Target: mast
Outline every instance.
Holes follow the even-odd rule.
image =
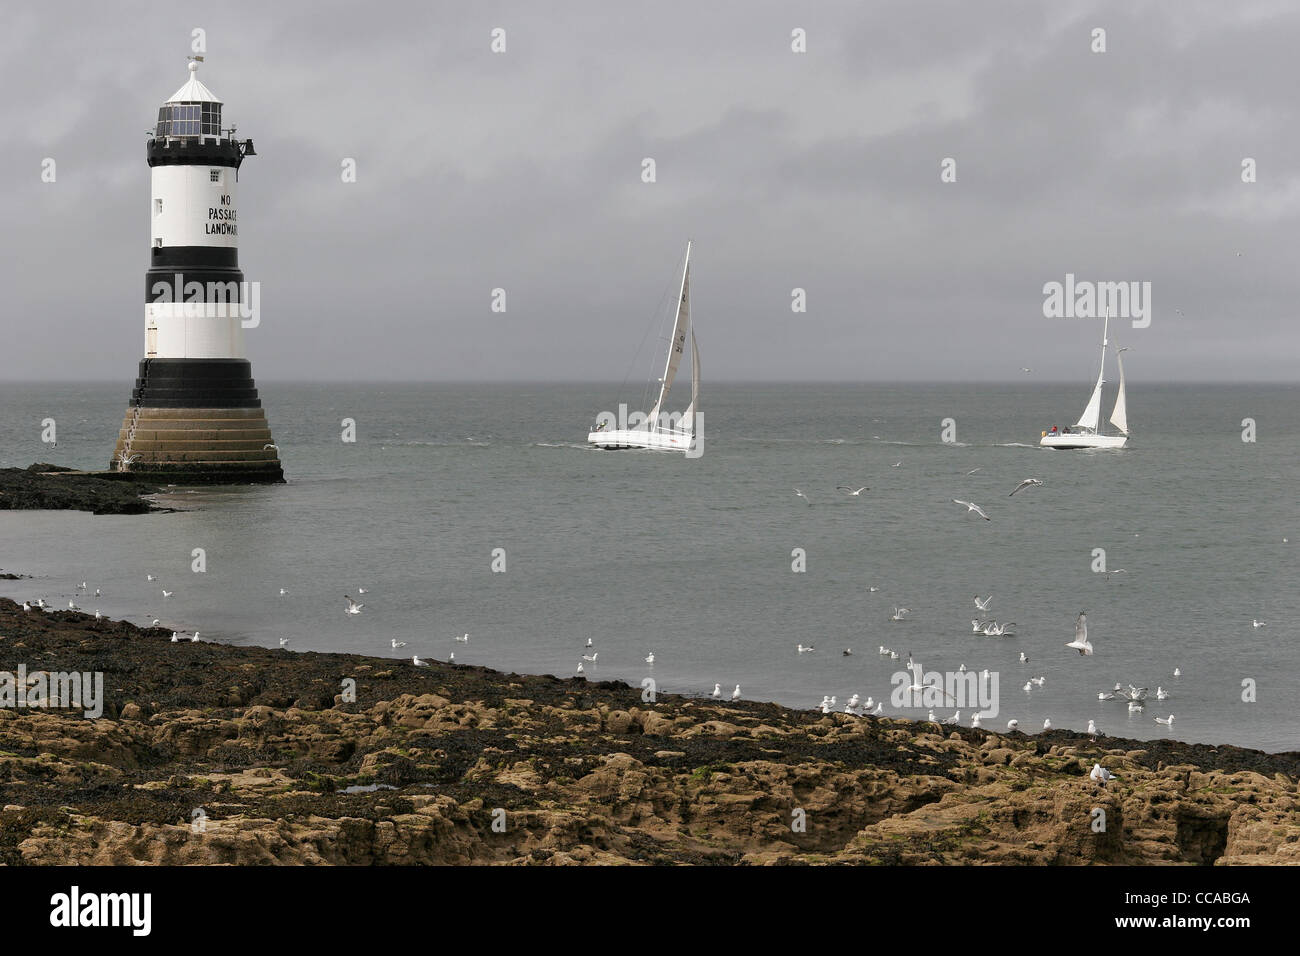
[[[677,311],[659,395],[652,409],[647,423],[650,431],[657,431],[659,414],[666,400],[685,349],[687,329],[690,321],[689,306],[689,272],[692,243],[688,240],[685,261],[678,300]]]

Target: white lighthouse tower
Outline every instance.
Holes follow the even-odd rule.
[[[283,482],[283,472],[244,350],[244,326],[256,324],[260,296],[246,285],[238,261],[237,179],[243,159],[254,154],[252,141],[233,139],[234,128],[222,129],[222,103],[196,76],[202,57],[190,57],[188,81],[159,109],[157,125],[146,146],[152,181],[150,208],[150,264],[146,273],[144,355],[110,468],[185,483]]]

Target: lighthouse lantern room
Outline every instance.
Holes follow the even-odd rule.
[[[246,283],[238,261],[238,172],[245,157],[255,155],[252,141],[234,139],[234,128],[222,128],[222,103],[196,76],[202,57],[190,57],[188,80],[160,109],[146,148],[151,173],[150,260],[146,274],[144,354],[110,469],[161,477],[175,483],[283,482],[283,472],[244,350],[244,328],[257,325],[260,296]]]

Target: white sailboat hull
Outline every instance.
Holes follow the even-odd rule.
[[[588,434],[587,443],[606,450],[627,449],[642,449],[668,451],[686,451],[692,446],[693,436],[684,432],[670,431],[652,431],[642,428],[593,431]]]
[[[1129,438],[1125,435],[1103,435],[1080,433],[1045,435],[1040,439],[1040,446],[1059,449],[1112,448],[1122,448]]]

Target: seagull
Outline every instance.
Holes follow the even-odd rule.
[[[890,654],[890,650],[881,645],[878,650],[879,656],[886,657]]]
[[[1009,495],[1008,497],[1013,496],[1017,492],[1023,488],[1031,486],[1038,486],[1044,484],[1041,480],[1033,478],[1027,478],[1022,481]]]
[[[866,485],[855,490],[854,490],[846,486],[837,486],[837,490],[843,491],[850,496],[859,496],[864,491],[869,489]]]
[[[272,449],[276,449],[278,452],[278,445],[274,443],[268,443],[263,445],[263,450]]]
[[[24,601],[22,605],[22,610],[29,613],[32,609],[31,605],[28,602]]]
[[[846,703],[846,707],[851,708],[856,708],[860,702],[860,696],[855,692],[848,700]]]
[[[812,646],[805,647],[803,644],[797,644],[797,653],[802,654],[812,652],[816,649]]]
[[[1040,676],[1036,677],[1031,677],[1030,682],[1037,686],[1041,687],[1045,684],[1046,680],[1045,676]]]
[[[71,599],[68,603],[69,610],[80,610],[79,606],[75,605],[75,604]]]
[[[171,638],[171,643],[180,643],[180,638],[178,632],[173,631]]]
[[[1099,692],[1097,696],[1099,700],[1112,700],[1116,698],[1116,694],[1112,692]]]
[[[987,611],[993,595],[981,600],[977,594],[974,598],[974,602],[977,608],[982,611]]]
[[[922,694],[931,687],[922,683],[922,670],[921,665],[917,664],[912,666],[909,670],[913,677],[913,683],[904,690],[904,694]],[[959,703],[957,700],[940,687],[934,685],[933,689],[937,691],[947,700],[951,701],[955,704]]]
[[[95,593],[95,597],[101,596],[101,592],[99,588],[96,588]]]
[[[364,604],[357,603],[349,596],[345,595],[347,602],[345,613],[352,614],[359,614]]]
[[[412,662],[414,666],[429,666],[429,662],[420,660],[419,655],[413,655]]]
[[[286,646],[289,642],[289,638],[279,638],[279,646]]]
[[[721,699],[722,695],[720,684],[715,682],[715,686],[710,696],[714,699]]]
[[[907,614],[910,613],[910,609],[905,607],[902,608],[894,607],[890,620],[896,622],[903,621]]]
[[[806,494],[799,489],[795,487],[794,492],[797,496],[803,498],[811,506],[811,501]]]
[[[958,669],[959,673],[967,673],[967,668],[963,662]]]
[[[155,627],[160,626],[160,620],[158,619],[153,619],[151,626]]]
[[[1253,619],[1252,622],[1252,626],[1255,628],[1259,628],[1267,626],[1266,622],[1261,621]]]
[[[1014,719],[1007,722],[1007,729],[1011,731],[1015,731],[1018,727],[1018,720]]]
[[[165,590],[161,591],[164,598],[170,598],[174,592]]]
[[[1173,675],[1176,678],[1181,677],[1181,670],[1177,666],[1174,670]]]
[[[1028,663],[1029,659],[1026,653],[1022,651],[1019,659],[1021,663]]]
[[[1096,737],[1099,733],[1094,720],[1090,719],[1088,723],[1088,727],[1086,733],[1094,737]]]
[[[198,643],[200,640],[199,632],[196,631],[190,638],[191,643]]]
[[[879,715],[883,713],[883,702],[878,702],[875,709],[872,713],[875,715]]]
[[[1043,730],[1051,730],[1052,728],[1050,718],[1045,718],[1043,725]]]
[[[1064,646],[1078,650],[1081,656],[1093,655],[1093,648],[1087,637],[1086,613],[1081,611],[1076,620],[1074,641],[1068,643]]]
[[[453,638],[458,643],[467,644],[469,639],[468,633],[466,633],[462,636]]]
[[[991,520],[987,514],[977,505],[972,502],[956,499],[952,499],[953,503],[963,506],[967,508],[968,513],[973,511],[986,520]]]
[[[87,589],[87,582],[83,581],[78,587],[78,589],[83,591]]]
[[[1032,691],[1033,687],[1032,682],[1025,682],[1027,683],[1023,686],[1023,690],[1028,693]]]
[[[972,633],[980,633],[987,622],[980,621],[972,618],[971,624],[972,624]]]
[[[97,607],[94,613],[95,620],[102,620],[102,615]]]
[[[973,713],[971,720],[971,726],[974,730],[980,728],[981,724],[981,719],[979,713]]]
[[[1135,700],[1130,700],[1128,704],[1128,709],[1129,713],[1138,713],[1144,709],[1144,705],[1142,702]]]
[[[1169,693],[1162,688],[1158,686],[1156,694],[1156,700],[1165,700],[1169,698]]]
[[[944,720],[942,724],[949,725],[958,725],[960,718],[960,712],[958,709],[953,716]]]
[[[585,647],[591,647],[593,646],[593,642],[592,638],[588,637],[586,643]]]
[[[1109,770],[1103,767],[1099,763],[1095,763],[1090,774],[1090,779],[1098,782],[1103,788],[1111,780],[1117,778]]]
[[[739,684],[737,684],[734,689],[731,696],[731,700],[734,701],[739,700],[741,696],[741,689]]]
[[[900,459],[898,462],[894,463],[891,467],[897,468],[901,466],[902,462]]]
[[[580,674],[584,673],[583,663],[580,661],[577,666],[575,673]]]
[[[582,655],[583,660],[587,662],[594,663],[596,662],[598,655],[598,651],[590,655]]]
[[[1022,368],[1020,370],[1024,373],[1028,373],[1032,372],[1032,369],[1027,367],[1021,367]]]
[[[407,646],[406,642],[399,641],[394,638],[391,641],[391,645],[393,649],[396,649]]]
[[[653,652],[651,652],[646,656],[645,661],[648,664],[653,665],[655,661],[655,656]]]
[[[966,473],[966,476],[971,476],[983,469],[981,467],[977,467],[972,469]]]
[[[842,656],[852,656],[853,652],[852,648],[847,648],[842,652]]]
[[[147,581],[152,582],[156,580],[156,577],[152,574],[147,574]]]
[[[287,589],[281,587],[279,590],[279,596],[286,596],[288,593]]]
[[[358,588],[358,593],[363,595],[363,594],[367,593],[367,589],[363,588]]]
[[[1157,723],[1171,727],[1175,719],[1174,715],[1170,714],[1167,718],[1160,718],[1158,717],[1154,718]]]

